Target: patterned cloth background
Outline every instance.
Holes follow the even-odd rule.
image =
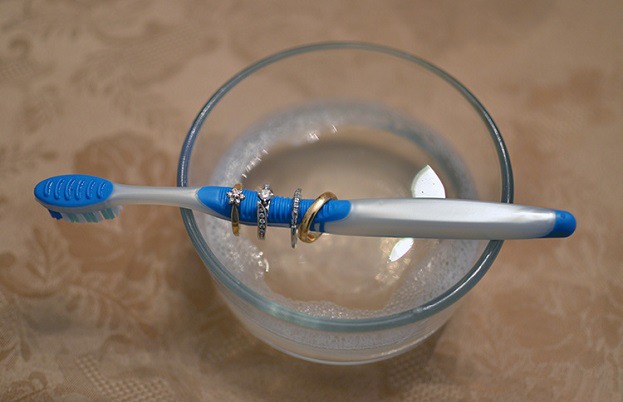
[[[3,0],[0,4],[0,400],[360,400],[537,400],[620,401],[623,394],[623,206],[623,4],[620,0],[589,2],[577,0],[471,1],[296,1]],[[323,40],[363,40],[398,48],[424,57],[446,69],[472,89],[491,112],[506,139],[514,166],[517,203],[559,207],[576,213],[580,227],[572,239],[507,242],[493,267],[446,326],[418,349],[389,361],[356,367],[330,367],[300,361],[277,352],[251,337],[217,299],[212,282],[190,244],[177,209],[127,207],[121,219],[98,225],[78,225],[54,221],[33,199],[32,187],[45,176],[73,171],[101,175],[128,184],[174,185],[178,150],[194,115],[219,85],[241,68],[263,56],[288,47]]]

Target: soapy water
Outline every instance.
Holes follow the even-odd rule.
[[[476,198],[475,188],[461,159],[445,142],[430,129],[382,106],[368,103],[326,102],[294,108],[272,116],[252,127],[238,139],[220,161],[209,184],[229,186],[241,181],[246,189],[255,189],[268,182],[277,195],[290,196],[297,187],[303,188],[303,198],[313,198],[325,191],[332,191],[343,199],[384,197],[400,198],[411,197],[412,178],[425,166],[430,164],[442,178],[449,197]],[[470,240],[449,240],[382,238],[325,235],[313,244],[300,243],[295,250],[290,247],[289,229],[269,228],[265,241],[257,240],[255,227],[242,227],[240,237],[233,236],[229,222],[197,214],[198,222],[208,245],[217,257],[237,279],[262,296],[287,308],[317,317],[351,319],[379,317],[415,308],[441,294],[458,281],[468,272],[485,242]]]

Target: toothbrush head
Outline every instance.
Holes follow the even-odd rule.
[[[34,194],[37,201],[47,208],[51,216],[56,219],[64,219],[71,222],[83,223],[88,222],[98,222],[109,219],[113,219],[119,215],[120,206],[112,206],[108,200],[113,191],[113,183],[104,179],[92,176],[74,174],[53,177],[42,181],[35,187]]]

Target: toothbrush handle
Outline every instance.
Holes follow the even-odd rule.
[[[466,200],[421,198],[408,199],[383,199],[333,200],[326,203],[318,213],[310,230],[336,234],[365,236],[473,239],[498,240],[549,237],[566,237],[572,234],[575,229],[575,219],[569,212],[510,204]],[[231,210],[225,194],[228,189],[223,187],[202,187],[197,193],[199,200],[207,207],[218,215],[228,220]],[[289,226],[292,209],[292,199],[276,196],[271,202],[268,221],[270,226]],[[256,218],[256,192],[244,190],[245,198],[240,205],[240,219],[243,224],[254,225]],[[305,199],[300,201],[299,222],[313,201]]]
[[[495,240],[552,237],[566,237],[572,234],[576,225],[574,217],[569,212],[513,204],[495,203],[467,200],[418,198],[420,199],[380,199],[350,200],[351,208],[347,218],[324,223],[323,231],[336,234],[370,236],[481,239]]]

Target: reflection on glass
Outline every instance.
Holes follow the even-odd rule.
[[[398,260],[404,256],[411,248],[413,246],[414,242],[413,238],[405,238],[398,241],[394,246],[390,253],[389,258],[389,262],[394,262]]]

